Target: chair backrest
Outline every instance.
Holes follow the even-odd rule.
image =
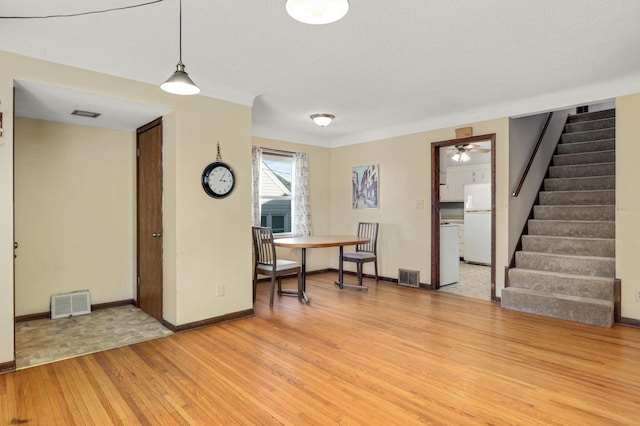
[[[276,264],[276,251],[275,246],[273,243],[274,240],[273,235],[272,228],[268,227],[252,227],[253,242],[254,248],[255,260],[257,264],[273,265]]]
[[[370,242],[365,244],[360,244],[356,246],[356,251],[365,252],[369,252],[377,255],[377,249],[378,223],[372,222],[360,222],[358,225],[357,235],[360,237],[365,237],[370,239]]]

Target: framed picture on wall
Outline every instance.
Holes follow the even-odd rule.
[[[375,209],[379,207],[379,175],[378,171],[379,167],[376,165],[367,165],[361,166],[352,167],[352,209]]]

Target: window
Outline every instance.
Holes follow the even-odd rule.
[[[260,217],[261,225],[271,227],[274,234],[292,232],[293,206],[293,173],[294,159],[292,154],[277,152],[271,152],[265,149],[262,154],[262,160],[260,166]]]

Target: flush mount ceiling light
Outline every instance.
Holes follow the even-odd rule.
[[[314,114],[309,117],[314,121],[314,123],[317,125],[321,127],[325,127],[330,124],[335,117],[334,115],[328,114]]]
[[[179,61],[177,65],[176,70],[165,82],[160,85],[161,89],[172,94],[183,95],[194,95],[200,92],[200,90],[196,84],[190,78],[185,70],[185,66],[182,62],[182,13],[181,0],[180,0],[179,5]]]
[[[287,0],[285,5],[287,13],[294,19],[303,23],[317,25],[333,23],[339,20],[345,16],[349,9],[349,4],[348,0]]]

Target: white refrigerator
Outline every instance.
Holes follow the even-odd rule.
[[[491,183],[477,183],[464,185],[464,262],[491,265]]]

